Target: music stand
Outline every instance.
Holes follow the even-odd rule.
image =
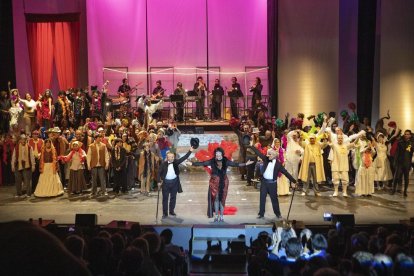
[[[190,96],[198,96],[197,92],[193,90],[189,90],[188,92],[187,90],[187,95]]]
[[[237,106],[237,113],[240,113],[239,98],[242,98],[243,96],[243,95],[240,90],[233,90],[231,91],[227,91],[228,97],[231,99],[229,100],[234,99]],[[231,106],[231,100],[230,102],[230,108]],[[231,115],[233,115],[232,113]]]
[[[180,102],[184,102],[184,95],[175,95],[174,94],[170,95],[170,97],[171,103]]]

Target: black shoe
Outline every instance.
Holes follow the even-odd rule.
[[[243,175],[241,175],[241,180],[245,180],[245,176]]]
[[[257,217],[257,219],[261,219],[264,218],[264,215],[260,215],[260,213]]]
[[[168,217],[167,213],[166,215],[165,213],[162,217],[162,219],[164,219]]]
[[[171,212],[169,213],[170,215],[175,217],[176,215],[176,213],[175,212]]]
[[[403,196],[406,197],[408,196],[407,192],[404,192]]]

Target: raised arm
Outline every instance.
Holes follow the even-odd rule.
[[[187,159],[188,159],[188,158],[191,154],[192,153],[192,149],[190,149],[186,154],[177,160],[178,165],[179,164],[183,162]]]
[[[250,146],[250,147],[255,153],[257,155],[263,160],[265,160],[267,157],[255,147],[254,146]]]

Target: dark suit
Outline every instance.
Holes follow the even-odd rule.
[[[239,112],[237,104],[238,99],[241,97],[243,97],[243,92],[242,94],[241,88],[239,83],[234,83],[236,84],[232,84],[232,90],[230,95],[230,101],[232,117],[237,118],[239,118]]]
[[[281,173],[285,175],[291,182],[296,183],[296,181],[287,171],[280,162],[276,160],[276,164],[274,166],[273,175],[273,179],[266,179],[263,177],[261,181],[260,194],[260,205],[259,216],[264,216],[265,211],[266,197],[268,193],[270,197],[272,204],[273,210],[276,216],[281,216],[277,194],[277,182],[278,174]],[[269,165],[273,165],[269,158],[263,154],[255,147],[250,147],[263,161],[263,174]]]
[[[214,117],[214,119],[219,119],[221,116],[221,108],[222,98],[224,94],[224,92],[223,87],[219,85],[215,85],[213,90],[212,93],[213,96],[212,101],[212,113]]]
[[[196,115],[200,120],[204,119],[205,116],[204,115],[205,110],[204,109],[204,105],[207,88],[205,84],[199,88],[199,84],[197,81],[194,85],[194,87],[193,91],[197,94],[196,99]]]
[[[118,149],[115,146],[112,150],[111,157],[111,164],[113,171],[114,175],[113,178],[114,182],[114,186],[113,191],[116,193],[118,193],[121,187],[123,193],[127,192],[127,184],[126,169],[126,165],[127,159],[126,150],[122,147],[120,147],[120,158],[118,159],[116,158],[116,154]]]
[[[249,91],[253,93],[251,105],[252,110],[255,110],[257,106],[256,102],[257,100],[261,100],[261,94],[263,87],[263,85],[261,84],[259,84],[255,87],[251,87]]]
[[[175,175],[176,173],[176,178],[172,180],[165,179],[167,174],[169,165],[170,165],[168,161],[163,161],[160,166],[158,175],[159,181],[157,182],[163,182],[162,191],[163,199],[162,204],[163,202],[163,215],[168,215],[168,197],[170,197],[169,211],[170,215],[174,213],[176,202],[176,197],[180,183],[179,174],[179,164],[186,160],[191,154],[190,150],[187,154],[180,158],[175,160],[171,163],[174,169]]]

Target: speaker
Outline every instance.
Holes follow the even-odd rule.
[[[332,214],[332,221],[335,226],[337,222],[340,222],[342,226],[347,226],[354,227],[355,225],[355,219],[354,214]]]
[[[95,214],[76,214],[75,219],[75,226],[86,227],[95,227],[97,224],[97,215]]]
[[[204,134],[204,128],[202,127],[195,127],[195,134]]]

